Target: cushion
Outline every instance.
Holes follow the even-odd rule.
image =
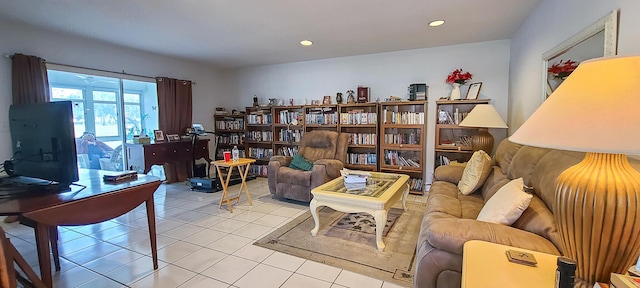
[[[309,171],[313,169],[313,163],[307,160],[299,154],[295,154],[297,155],[294,155],[290,163],[289,167],[295,169],[300,170]]]
[[[463,195],[468,195],[476,191],[480,187],[481,187],[491,171],[491,158],[485,151],[480,150],[473,153],[471,158],[468,162],[463,172],[462,178],[458,184],[458,189]]]
[[[499,189],[486,203],[478,215],[477,220],[506,225],[511,225],[521,216],[523,212],[529,205],[533,196],[530,194],[523,191],[524,184],[522,177],[511,181]]]

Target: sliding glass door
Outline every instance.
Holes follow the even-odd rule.
[[[74,125],[78,155],[79,167],[83,168],[119,171],[126,169],[124,144],[132,143],[135,135],[144,135],[158,128],[157,101],[156,86],[155,82],[151,82],[53,70],[48,70],[49,82],[51,89],[51,101],[60,101],[69,100],[73,102]]]

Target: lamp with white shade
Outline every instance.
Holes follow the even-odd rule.
[[[488,128],[508,128],[508,127],[492,104],[477,104],[470,112],[459,125],[465,127],[475,127],[479,128],[477,133],[472,138],[472,150],[475,151],[482,150],[490,154],[493,150],[494,140],[493,136],[488,132]]]
[[[563,254],[577,262],[576,287],[592,287],[595,282],[609,283],[610,272],[623,273],[637,260],[640,250],[640,174],[629,163],[626,154],[640,154],[640,77],[640,56],[600,58],[583,62],[509,139],[513,142],[532,146],[574,151],[586,152],[585,158],[578,164],[567,169],[558,177],[554,205],[554,216],[562,242]]]

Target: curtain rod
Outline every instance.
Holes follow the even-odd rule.
[[[138,77],[156,80],[157,77],[154,77],[142,75],[127,73],[123,70],[120,72],[112,71],[101,69],[90,68],[73,65],[57,63],[53,62],[49,62],[45,60],[45,62],[49,64],[62,66],[72,68],[76,68],[93,70],[101,72],[120,74],[130,76]],[[13,56],[10,54],[3,55],[7,58],[11,58]],[[192,85],[197,85],[196,81],[191,81]]]

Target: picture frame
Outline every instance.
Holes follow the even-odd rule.
[[[155,141],[161,142],[166,140],[165,139],[164,134],[162,130],[154,130],[154,137]]]
[[[320,105],[320,100],[311,100],[311,105]]]
[[[167,140],[171,142],[172,141],[178,141],[180,140],[180,136],[177,134],[168,134],[167,136]]]
[[[479,94],[482,84],[482,82],[475,82],[477,83],[472,83],[469,85],[469,89],[468,91],[465,99],[469,100],[473,100],[478,99]]]
[[[331,103],[331,96],[325,96],[324,95],[322,104],[325,105],[330,105]]]

